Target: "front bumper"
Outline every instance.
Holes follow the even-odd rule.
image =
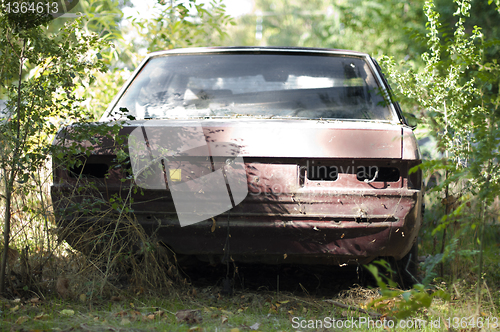
[[[171,198],[167,196],[159,197],[153,190],[134,197],[133,212],[130,216],[150,234],[179,254],[192,255],[211,262],[221,262],[229,245],[228,255],[236,261],[276,264],[287,263],[314,264],[364,264],[380,256],[389,256],[400,259],[408,252],[415,241],[420,227],[422,194],[420,190],[411,190],[402,188],[386,189],[382,192],[374,190],[331,190],[302,188],[293,194],[269,195],[248,195],[244,201],[230,211],[213,218],[185,227],[180,227]],[[63,227],[76,218],[82,223],[92,222],[92,218],[71,213],[59,221]],[[65,186],[52,186],[52,197],[69,197]],[[100,218],[96,218],[97,222],[104,224],[116,221],[119,214],[115,211]]]

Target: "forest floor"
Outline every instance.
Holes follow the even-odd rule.
[[[235,274],[234,267],[229,268],[231,278],[225,279],[228,274],[225,266],[214,267],[206,266],[187,269],[184,273],[189,279],[187,286],[172,287],[167,291],[156,292],[130,286],[124,281],[121,287],[117,287],[114,295],[109,294],[105,296],[69,293],[64,298],[55,290],[44,297],[28,291],[12,299],[0,298],[0,331],[206,331],[354,331],[358,330],[367,331],[490,331],[500,329],[500,317],[497,310],[498,290],[489,289],[485,283],[482,304],[479,308],[475,298],[476,283],[473,277],[453,284],[435,281],[432,288],[445,290],[451,297],[446,301],[435,298],[429,307],[419,309],[406,319],[396,319],[392,316],[397,306],[397,298],[383,301],[377,306],[369,306],[372,301],[380,297],[380,289],[369,285],[360,286],[359,270],[352,268],[341,268],[247,265],[241,265]],[[66,281],[71,285],[72,279]]]

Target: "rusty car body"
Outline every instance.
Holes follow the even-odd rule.
[[[105,199],[143,181],[142,193],[133,195],[133,214],[137,221],[151,234],[179,255],[192,255],[204,261],[220,262],[225,254],[240,262],[323,264],[365,264],[382,255],[403,261],[415,244],[421,224],[422,180],[420,171],[408,172],[411,168],[421,163],[417,142],[398,105],[391,99],[389,87],[374,59],[365,53],[326,49],[259,47],[217,47],[173,50],[153,53],[145,58],[108,108],[101,121],[118,121],[116,111],[120,110],[133,117],[120,131],[130,139],[133,132],[144,135],[144,143],[134,149],[147,151],[158,137],[169,131],[168,138],[157,140],[168,152],[190,140],[186,134],[196,131],[213,148],[208,156],[205,150],[190,149],[190,153],[166,156],[155,164],[157,169],[148,179],[130,178],[123,182],[123,172],[113,166],[113,150],[99,150],[85,158],[85,164],[72,172],[62,168],[55,169],[52,195],[55,203],[70,196],[81,177],[101,180],[99,190]],[[204,220],[181,227],[170,187],[225,167],[229,157],[235,159],[235,152],[242,162],[236,172],[244,176],[247,193],[222,213],[207,217],[193,205],[192,213],[205,216]]]

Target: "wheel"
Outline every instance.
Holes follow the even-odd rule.
[[[410,251],[400,260],[395,262],[393,269],[395,273],[392,279],[399,284],[401,288],[406,289],[412,288],[414,284],[420,283],[420,280],[418,278],[418,241],[415,241]]]

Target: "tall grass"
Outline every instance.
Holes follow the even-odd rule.
[[[146,233],[131,213],[118,214],[93,188],[91,184],[79,186],[79,190],[75,189],[74,195],[58,203],[58,208],[68,208],[77,205],[71,219],[55,220],[62,215],[55,214],[50,192],[52,181],[52,168],[47,164],[14,194],[11,231],[10,256],[8,267],[8,291],[11,296],[35,294],[42,297],[58,294],[63,297],[77,297],[83,294],[88,297],[109,297],[120,289],[128,289],[156,292],[170,292],[188,284],[175,265],[175,256],[164,246]],[[99,202],[99,209],[95,209],[95,202]],[[75,205],[75,198],[81,202]]]

